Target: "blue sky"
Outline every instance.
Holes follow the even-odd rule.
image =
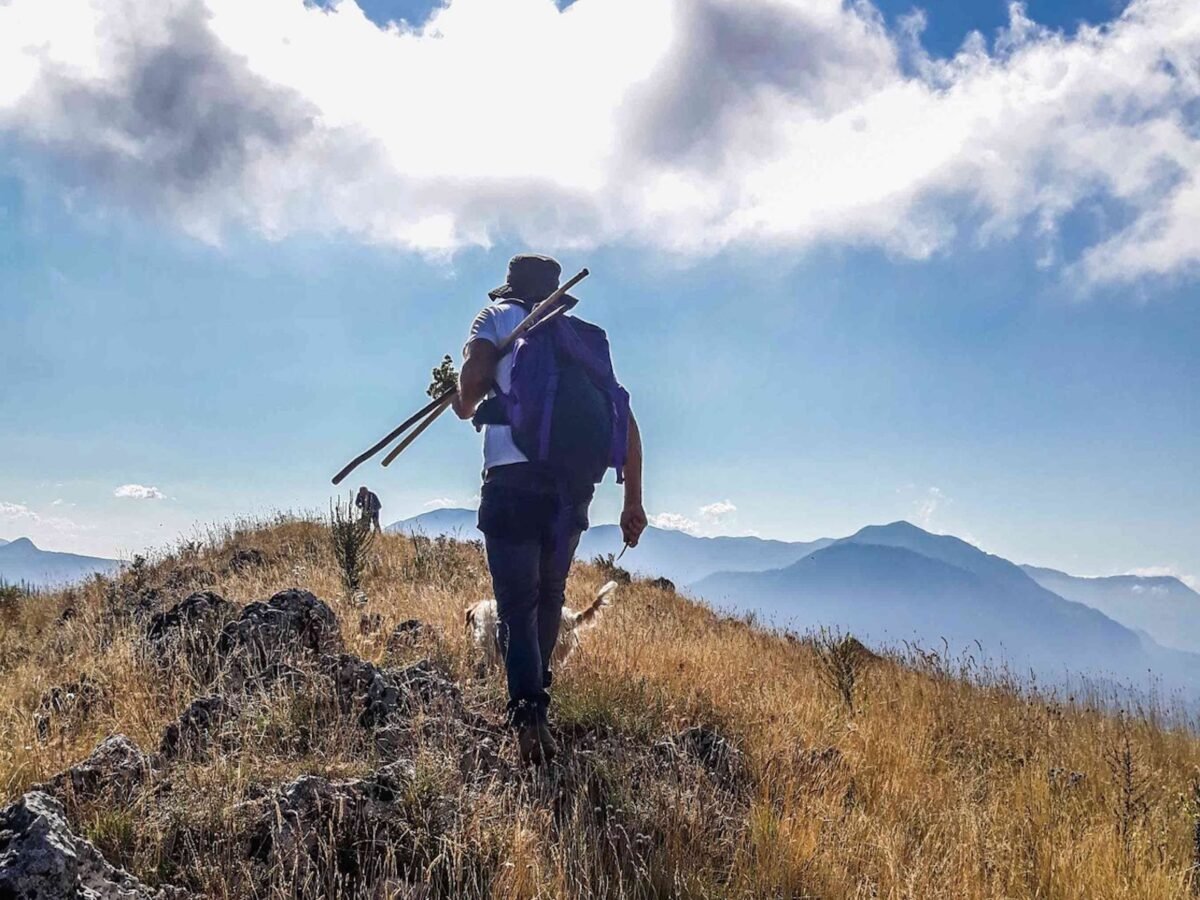
[[[327,506],[332,472],[421,402],[431,366],[460,347],[466,327],[513,252],[534,246],[591,272],[580,313],[607,326],[646,436],[648,511],[701,533],[750,533],[797,539],[843,535],[867,523],[906,518],[1012,558],[1090,574],[1157,568],[1198,575],[1200,321],[1193,247],[1185,233],[1196,103],[1183,82],[1163,88],[1159,63],[1133,97],[1090,84],[1047,101],[1026,87],[1027,68],[1114,63],[1101,39],[1081,49],[1078,22],[1105,23],[1121,11],[1109,2],[1031,3],[1019,20],[1002,4],[926,4],[920,51],[904,36],[911,5],[884,3],[876,32],[820,0],[787,0],[790,41],[842,42],[831,71],[794,71],[791,47],[761,37],[777,8],[747,22],[715,18],[739,38],[704,52],[728,55],[727,94],[702,120],[689,118],[677,61],[650,59],[617,102],[591,81],[572,87],[610,119],[564,118],[590,139],[537,166],[536,144],[472,144],[472,84],[449,90],[456,122],[423,121],[417,104],[397,124],[366,82],[310,83],[281,61],[253,65],[255,81],[219,54],[274,46],[276,19],[242,20],[214,0],[211,30],[191,33],[188,59],[207,52],[236,75],[216,94],[188,95],[187,118],[249,121],[246,139],[202,133],[223,148],[217,164],[190,175],[199,138],[172,116],[145,128],[144,117],[70,115],[40,92],[37,71],[26,94],[0,97],[0,422],[0,538],[29,534],[46,547],[104,554],[129,553],[236,515]],[[480,442],[470,427],[443,421],[388,470],[361,469],[394,520],[440,502],[468,506],[477,490]],[[337,52],[415,54],[444,48],[420,42],[428,4],[363,2],[368,21],[344,3],[329,13],[278,0],[280,34]],[[912,116],[927,131],[909,145],[877,98],[835,90],[847,55],[881,91],[925,92]],[[286,90],[390,149],[387,167],[341,131],[292,139]],[[845,110],[858,110],[847,133],[881,132],[869,152],[880,168],[838,169],[823,144]],[[764,135],[763,85],[801,107],[793,133],[762,140],[778,155],[741,157],[747,135]],[[560,16],[520,0],[521,13],[550,30],[592,15],[591,29],[607,27],[595,0],[580,0]],[[626,196],[597,174],[612,158],[588,155],[600,143],[625,152],[641,138],[645,147],[619,161],[637,191]],[[487,10],[466,0],[439,12],[447,48]],[[647,109],[676,134],[700,134],[684,148],[622,127]],[[380,44],[370,28],[401,17],[415,27],[411,44]],[[1147,14],[1127,26],[1147,42],[1187,31]],[[1011,126],[980,133],[976,118],[1012,96]],[[136,106],[145,98],[118,77],[94,96]],[[792,191],[792,171],[808,172],[792,204],[774,203],[769,179]],[[613,520],[620,494],[603,488],[594,519]],[[51,54],[105,55],[76,35]],[[972,28],[982,32],[985,57],[958,54]],[[687,61],[690,22],[670,23],[661,13]],[[1137,116],[1104,117],[1113,96],[1141,110]],[[1129,142],[1109,161],[1090,135]],[[114,157],[119,130],[140,152]],[[675,91],[645,92],[645,70]],[[26,17],[27,44],[50,27]],[[1186,126],[1159,145],[1163,121]],[[404,201],[374,200],[390,184]],[[936,166],[909,156],[926,144]],[[735,18],[755,3],[718,9]],[[773,64],[747,63],[747,47]]]

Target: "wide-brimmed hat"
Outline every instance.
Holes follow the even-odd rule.
[[[555,259],[543,255],[526,253],[516,255],[509,261],[506,282],[488,293],[491,300],[514,299],[540,301],[546,298],[558,288],[562,269],[560,264]],[[566,301],[573,305],[575,299],[568,296]]]

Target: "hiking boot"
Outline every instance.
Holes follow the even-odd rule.
[[[542,720],[537,723],[536,729],[538,740],[541,746],[541,753],[543,758],[546,763],[550,763],[558,755],[559,749],[558,745],[551,733],[545,720]]]
[[[538,726],[531,723],[520,727],[518,734],[518,746],[520,762],[525,765],[540,765],[543,761],[543,749]]]

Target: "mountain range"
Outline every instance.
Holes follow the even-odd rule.
[[[1150,576],[1122,575],[1102,577],[1078,577],[1053,569],[1026,565],[1021,568],[1040,585],[1067,599],[1087,604],[1127,627],[1143,631],[1159,644],[1181,650],[1200,651],[1200,595],[1177,578],[1170,576]]]
[[[649,527],[638,546],[620,564],[640,576],[664,576],[714,605],[755,614],[779,626],[803,630],[827,627],[851,632],[867,642],[894,644],[909,641],[928,648],[946,643],[953,651],[1059,683],[1070,673],[1143,686],[1150,670],[1164,687],[1195,692],[1200,683],[1200,596],[1176,579],[1127,575],[1098,579],[1078,578],[1056,570],[1017,565],[952,536],[933,534],[907,522],[865,527],[849,537],[805,542],[771,541],[748,537],[703,538],[676,531]],[[476,538],[475,514],[472,510],[442,509],[391,525],[391,531]],[[582,559],[620,551],[622,543],[618,526],[599,524],[584,534],[577,555]]]
[[[620,564],[634,574],[649,577],[665,577],[682,587],[719,571],[740,572],[759,571],[786,566],[814,551],[833,543],[832,539],[821,539],[810,542],[789,542],[751,537],[698,537],[680,531],[650,527],[646,529],[635,552],[627,553]],[[468,509],[443,508],[389,525],[387,531],[475,539],[482,537],[476,529],[476,512]],[[620,527],[610,524],[592,526],[582,537],[576,557],[590,560],[598,555],[619,554],[623,546]]]
[[[9,541],[0,541],[0,583],[11,584],[22,584],[37,588],[48,588],[60,586],[81,580],[97,573],[109,574],[119,566],[120,561],[44,550],[37,547],[27,537]]]
[[[1055,682],[1070,673],[1087,673],[1120,682],[1143,684],[1150,669],[1169,687],[1191,690],[1200,686],[1200,656],[1167,648],[1088,605],[1065,598],[1039,584],[1020,567],[951,536],[934,535],[904,521],[883,526],[869,526],[782,569],[756,573],[717,573],[694,584],[695,592],[715,604],[753,612],[788,627],[826,627],[851,632],[868,643],[915,642],[927,648],[947,643],[952,652],[972,654],[979,661],[1008,665],[1015,673],[1031,670]]]

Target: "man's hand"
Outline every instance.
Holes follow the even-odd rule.
[[[641,503],[626,504],[619,519],[624,541],[630,547],[636,547],[642,534],[647,526],[647,518]]]
[[[464,420],[472,418],[476,408],[491,388],[494,381],[499,360],[499,353],[497,347],[486,339],[473,339],[465,349],[465,360],[459,376],[458,391],[452,403],[453,409],[459,418]]]

